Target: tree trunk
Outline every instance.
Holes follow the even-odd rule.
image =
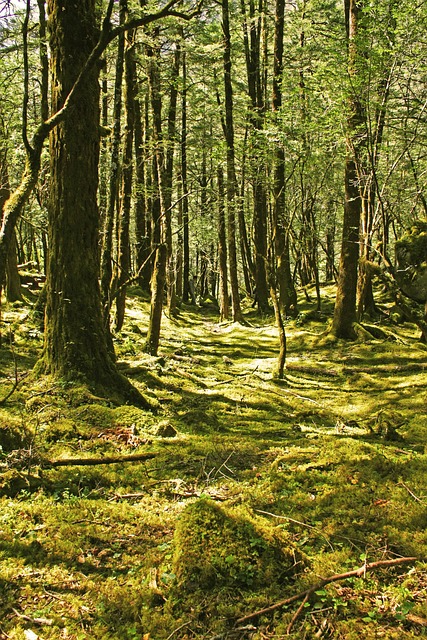
[[[231,43],[229,21],[229,9],[228,0],[223,0],[222,5],[222,22],[224,41],[224,51],[223,55],[224,69],[225,107],[225,128],[227,152],[227,195],[228,217],[228,246],[233,319],[234,322],[241,322],[243,319],[240,302],[237,265],[236,236],[236,182],[235,159],[234,136],[233,103],[233,95],[231,79]]]
[[[125,74],[125,82],[124,105],[125,122],[122,164],[120,207],[118,219],[118,242],[117,257],[118,275],[116,283],[117,288],[115,325],[117,332],[121,330],[124,321],[126,302],[126,287],[125,283],[130,277],[131,266],[130,245],[130,221],[133,174],[133,146],[135,115],[134,109],[135,99],[135,87],[136,65],[134,54],[134,45],[135,31],[131,30],[126,35],[124,56]]]
[[[274,176],[273,235],[274,246],[276,257],[276,277],[278,292],[278,302],[281,313],[294,316],[297,314],[297,296],[292,278],[289,245],[289,222],[286,218],[286,209],[285,152],[283,144],[279,143],[275,146]],[[274,50],[273,85],[272,110],[276,117],[279,113],[282,106],[282,92],[281,85],[283,70],[283,41],[285,0],[276,0]]]
[[[169,93],[168,132],[166,155],[165,178],[165,222],[166,228],[165,237],[168,251],[167,262],[167,303],[169,311],[172,315],[176,313],[177,302],[175,276],[172,236],[172,196],[174,156],[175,146],[177,105],[179,72],[181,57],[181,52],[179,44],[177,44],[174,55],[174,61],[172,69],[171,87]]]
[[[359,154],[364,141],[363,131],[364,117],[364,112],[360,96],[354,93],[349,100],[349,107],[350,113],[348,123],[347,157],[345,164],[345,199],[341,251],[336,299],[331,333],[338,338],[349,339],[355,339],[354,324],[356,320],[356,294],[358,270],[361,207],[362,203],[359,185],[359,174],[357,164]],[[355,0],[346,0],[345,5],[348,36],[348,62],[350,76],[355,80],[359,70],[359,55],[357,39],[360,4]]]
[[[266,168],[264,156],[264,149],[261,139],[261,134],[265,109],[261,68],[262,11],[263,12],[262,0],[259,3],[258,18],[256,18],[254,0],[249,0],[249,10],[250,26],[247,25],[245,1],[241,0],[241,4],[248,83],[248,91],[251,102],[250,122],[251,126],[251,155],[250,159],[252,176],[253,194],[253,215],[255,258],[256,299],[259,311],[264,312],[268,311],[268,299],[269,295],[267,281],[267,207]]]
[[[101,259],[101,290],[104,322],[109,332],[111,303],[111,292],[113,273],[113,248],[115,215],[118,196],[119,180],[119,162],[121,127],[122,97],[122,87],[124,64],[124,55],[125,37],[123,33],[118,38],[115,72],[114,100],[113,109],[113,127],[111,145],[111,153],[107,208],[105,218]],[[123,9],[123,0],[121,0],[120,21],[122,24],[126,15]]]
[[[183,68],[182,73],[182,82],[181,131],[181,167],[182,197],[182,224],[183,246],[183,284],[182,282],[183,292],[182,297],[184,302],[188,302],[190,295],[190,259],[189,236],[189,213],[188,190],[188,175],[187,152],[187,74],[186,53],[184,50],[182,64]]]
[[[16,237],[15,230],[13,232],[7,257],[6,278],[6,299],[11,302],[23,299],[22,297],[18,267]],[[4,205],[10,196],[9,176],[7,158],[7,147],[6,134],[2,115],[0,113],[0,213]]]
[[[107,345],[107,335],[102,316],[99,280],[99,214],[97,201],[99,148],[99,101],[98,72],[95,67],[88,73],[80,92],[80,98],[64,120],[51,134],[50,143],[51,167],[51,186],[49,216],[49,254],[47,278],[46,324],[44,353],[37,369],[66,380],[81,380],[98,391],[118,394],[148,408],[149,404],[133,386],[117,370]],[[95,0],[48,0],[52,79],[52,107],[54,111],[61,107],[97,39]]]
[[[151,271],[151,267],[152,263],[150,259],[151,246],[151,226],[146,204],[146,164],[147,146],[144,142],[143,117],[143,113],[141,107],[141,102],[138,96],[138,90],[136,87],[134,109],[135,113],[134,134],[135,155],[136,165],[135,171],[137,186],[135,197],[135,227],[136,241],[138,282],[143,291],[148,292],[150,287]]]
[[[155,356],[158,352],[163,304],[163,300],[166,277],[167,253],[167,246],[163,242],[157,249],[151,286],[152,292],[149,326],[145,347],[145,351],[151,355]]]

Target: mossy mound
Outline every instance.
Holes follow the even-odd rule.
[[[3,422],[2,417],[0,414],[0,451],[7,452],[24,447],[31,439],[31,435],[28,429],[27,429],[19,422],[12,417],[11,417]]]
[[[220,507],[212,500],[203,497],[185,509],[178,523],[174,538],[173,572],[176,577],[175,589],[180,598],[202,591],[212,593],[226,589],[232,591],[262,591],[267,592],[276,585],[280,584],[282,589],[284,584],[291,579],[301,567],[302,556],[282,530],[265,523],[250,515],[246,509]]]

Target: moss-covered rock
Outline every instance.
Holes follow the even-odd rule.
[[[282,530],[265,523],[261,519],[251,516],[245,508],[226,508],[218,505],[213,501],[203,497],[185,509],[179,521],[175,532],[174,543],[173,571],[176,576],[176,588],[182,597],[195,592],[225,588],[250,591],[267,589],[274,584],[283,584],[288,580],[300,569],[302,557]]]
[[[395,246],[397,265],[396,277],[399,285],[408,296],[420,302],[427,302],[427,222],[419,221],[401,238],[397,241]]]

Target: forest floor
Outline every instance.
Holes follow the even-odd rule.
[[[89,640],[268,639],[288,638],[397,639],[427,636],[427,350],[418,340],[418,330],[411,324],[394,325],[384,318],[378,339],[343,342],[326,340],[324,334],[333,306],[333,290],[324,290],[321,316],[309,312],[315,302],[302,301],[302,314],[287,323],[288,355],[284,381],[273,378],[279,343],[272,316],[261,318],[247,305],[245,325],[219,322],[215,308],[184,306],[177,318],[164,317],[159,358],[143,354],[149,310],[148,301],[133,290],[123,331],[114,338],[120,368],[152,402],[157,411],[149,412],[96,397],[81,385],[25,376],[41,353],[43,334],[26,303],[3,307],[0,366],[0,638]],[[52,466],[49,462],[66,458],[100,458],[151,453],[151,459],[90,466]],[[258,611],[285,601],[274,609],[253,616]],[[18,376],[20,384],[6,400]]]

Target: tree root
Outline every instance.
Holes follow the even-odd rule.
[[[242,617],[236,621],[236,626],[261,615],[267,614],[292,603],[302,599],[304,604],[314,592],[331,583],[347,579],[353,577],[357,577],[364,576],[367,572],[380,568],[385,568],[403,564],[413,563],[418,559],[415,557],[404,557],[393,559],[378,561],[363,565],[357,569],[343,573],[333,575],[320,581],[306,590],[279,602]],[[287,632],[289,634],[293,625],[294,625],[304,606],[300,606],[294,615],[288,627]]]

